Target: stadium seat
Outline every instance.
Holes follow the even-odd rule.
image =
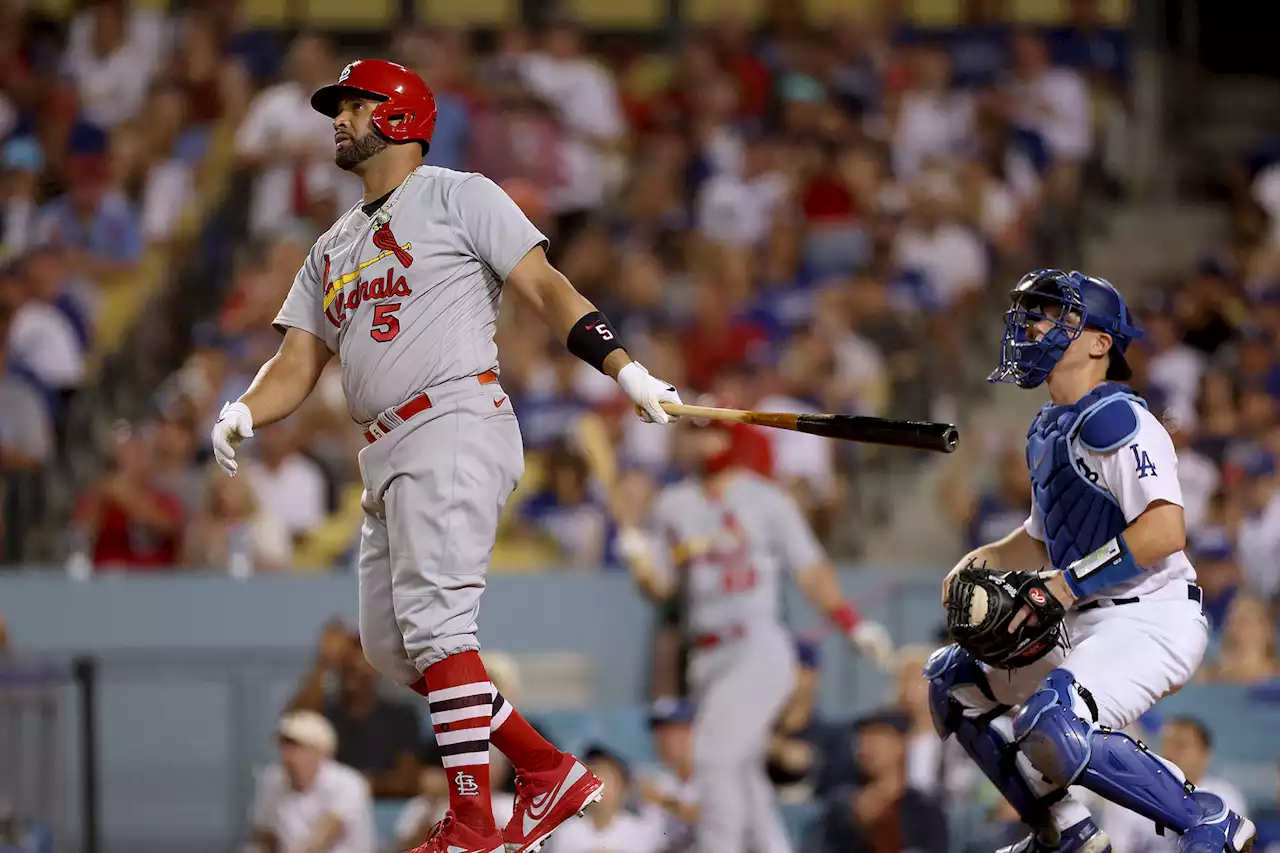
[[[378,849],[383,850],[390,849],[395,842],[395,824],[401,810],[407,801],[400,799],[381,799],[374,802],[374,819],[375,831],[378,842]]]
[[[395,0],[362,0],[355,2],[348,0],[299,0],[303,24],[319,28],[339,28],[353,30],[375,30],[389,28],[397,16],[399,5]]]
[[[519,19],[519,0],[418,0],[417,7],[418,19],[427,23],[451,26],[499,26]]]
[[[570,5],[574,12],[576,19],[588,28],[599,29],[656,29],[664,23],[666,12],[666,0],[575,0]]]
[[[760,21],[764,10],[764,0],[681,0],[682,18],[687,23],[695,25],[704,25],[731,15],[753,23]]]
[[[1009,6],[1009,19],[1022,23],[1049,25],[1067,22],[1069,15],[1069,0],[1012,0]],[[1101,0],[1100,11],[1103,19],[1113,25],[1123,25],[1130,20],[1130,0]]]
[[[961,11],[961,0],[916,0],[910,6],[909,13],[912,20],[920,26],[929,28],[948,29],[959,26]]]
[[[289,12],[290,0],[254,0],[254,2],[245,5],[244,10],[247,25],[254,28],[277,28],[284,27],[289,22]]]

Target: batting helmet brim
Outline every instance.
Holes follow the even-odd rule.
[[[312,107],[318,112],[331,118],[336,118],[340,111],[341,102],[345,99],[358,98],[368,99],[381,102],[389,100],[387,96],[367,90],[341,84],[334,84],[322,87],[314,92],[310,102]]]

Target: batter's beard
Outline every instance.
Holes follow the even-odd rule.
[[[374,129],[370,129],[361,138],[353,138],[348,146],[336,149],[334,160],[337,166],[346,171],[353,171],[362,163],[389,147],[385,137]]]

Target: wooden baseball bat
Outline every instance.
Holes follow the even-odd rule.
[[[959,436],[957,428],[952,424],[832,414],[803,414],[753,411],[664,403],[663,409],[672,415],[718,421],[733,422],[796,431],[840,440],[949,453],[956,451]]]

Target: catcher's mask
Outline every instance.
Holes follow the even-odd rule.
[[[1088,327],[1106,333],[1112,338],[1106,379],[1123,381],[1133,374],[1123,354],[1130,342],[1142,336],[1125,302],[1115,287],[1105,280],[1074,271],[1043,269],[1026,274],[1011,292],[1012,304],[1005,316],[1006,322],[999,364],[987,379],[992,382],[1011,382],[1023,388],[1034,388],[1043,383],[1073,341]],[[1052,324],[1042,335],[1034,328],[1046,319]]]

